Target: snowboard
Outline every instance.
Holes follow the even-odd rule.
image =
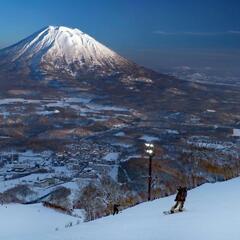
[[[170,210],[166,211],[163,212],[164,215],[169,215],[179,213],[181,213],[187,210],[183,209],[183,211],[175,210],[172,214]]]

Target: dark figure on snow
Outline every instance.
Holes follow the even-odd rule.
[[[115,204],[113,206],[113,215],[118,214],[119,213],[119,209],[117,208],[121,205]]]
[[[175,213],[173,212],[178,209],[180,212],[183,211],[184,204],[187,196],[187,188],[185,187],[181,187],[181,186],[177,189],[178,191],[178,192],[175,199],[176,203],[171,209],[171,213]]]

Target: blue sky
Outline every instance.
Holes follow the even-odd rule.
[[[1,0],[0,5],[0,27],[1,31],[0,40],[0,49],[16,42],[47,25],[61,25],[78,28],[94,37],[101,42],[125,56],[141,64],[146,65],[155,69],[160,69],[182,65],[215,65],[220,68],[216,62],[220,61],[222,66],[226,60],[228,65],[233,65],[237,69],[237,61],[240,51],[240,1],[234,0],[204,0],[200,1],[186,0],[20,0]]]

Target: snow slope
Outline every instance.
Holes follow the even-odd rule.
[[[0,232],[0,239],[9,240],[13,240],[17,239],[26,240],[97,240],[174,240],[178,239],[191,240],[240,240],[240,210],[239,206],[240,192],[239,188],[240,182],[240,177],[232,180],[220,183],[212,184],[206,184],[189,192],[186,204],[186,212],[166,216],[162,214],[163,211],[169,209],[173,203],[174,196],[164,198],[130,208],[122,212],[116,216],[110,216],[90,222],[77,225],[70,228],[60,228],[58,232],[51,229],[60,225],[61,221],[57,213],[49,212],[49,217],[43,222],[45,225],[41,225],[41,221],[45,218],[36,219],[28,209],[34,208],[34,206],[26,206],[26,212],[24,216],[24,223],[14,220],[23,214],[17,210],[15,213],[10,208],[6,209],[0,208],[0,226],[5,230]],[[11,223],[11,228],[2,222],[7,219]],[[28,230],[19,227],[21,224],[27,227],[30,223]],[[45,212],[50,210],[41,210],[39,216]],[[50,223],[51,227],[47,227],[45,222]],[[66,215],[66,222],[71,218]],[[24,235],[27,231],[29,234]],[[35,229],[32,232],[31,228]]]
[[[27,66],[35,73],[47,73],[59,71],[63,71],[74,77],[80,74],[85,74],[89,72],[94,72],[100,74],[113,71],[119,71],[130,66],[135,66],[135,65],[100,43],[90,36],[77,29],[68,28],[63,26],[49,26],[34,34],[14,45],[0,51],[0,66],[4,64],[9,65],[10,62],[16,68],[24,68],[20,70],[23,71]]]
[[[43,239],[45,239],[41,237],[46,233],[51,234],[56,232],[56,228],[62,229],[70,222],[76,222],[77,218],[72,217],[55,211],[44,207],[40,204],[28,205],[11,204],[9,205],[0,205],[0,240],[8,240]]]

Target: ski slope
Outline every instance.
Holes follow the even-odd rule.
[[[61,229],[65,228],[65,225],[72,221],[72,222],[76,222],[78,219],[55,211],[54,210],[43,207],[42,204],[25,205],[15,204],[10,204],[8,205],[0,205],[0,240],[8,240],[43,239],[45,239],[41,237],[46,233],[51,234],[56,232],[56,228]]]
[[[6,210],[5,206],[0,207],[0,239],[9,240],[110,240],[174,240],[178,239],[191,240],[240,240],[240,209],[239,205],[240,193],[240,178],[236,178],[225,182],[213,184],[206,184],[189,191],[186,206],[186,212],[166,216],[161,213],[169,208],[173,205],[174,196],[168,197],[153,201],[149,203],[144,203],[126,210],[115,216],[110,216],[86,223],[75,224],[76,219],[52,211],[48,209],[41,209],[39,216],[43,215],[47,217],[39,217],[33,214],[35,208],[41,206],[25,206],[26,212],[23,217],[21,211],[16,210],[23,207],[20,205],[9,205]],[[73,221],[74,226],[69,228],[65,228],[64,224],[69,221]],[[17,208],[14,213],[11,208]],[[59,227],[58,231],[53,230],[57,227]],[[18,227],[24,224],[24,228]],[[4,226],[4,221],[8,222]],[[18,217],[22,220],[17,221]]]

